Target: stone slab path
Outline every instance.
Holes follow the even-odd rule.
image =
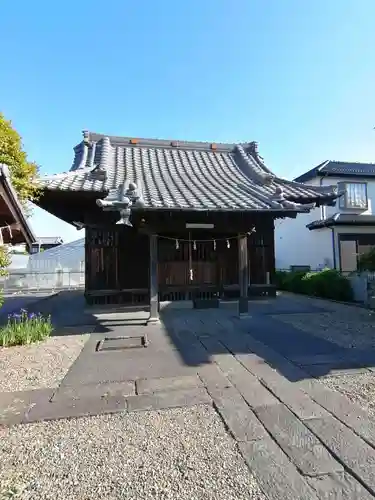
[[[271,500],[290,499],[375,499],[375,423],[364,411],[341,394],[323,386],[305,369],[315,366],[339,365],[342,371],[352,370],[353,354],[330,343],[314,342],[314,337],[277,322],[268,307],[267,313],[255,308],[254,316],[241,321],[229,311],[166,311],[161,324],[145,327],[135,325],[112,327],[111,336],[122,335],[138,336],[147,332],[150,347],[97,353],[96,346],[104,334],[94,333],[58,389],[0,394],[0,423],[8,425],[107,413],[142,411],[200,405],[214,405],[267,498]],[[358,352],[354,356],[358,369],[369,370],[373,365],[373,357],[367,353],[367,359]],[[293,310],[293,303],[276,303],[279,311]]]

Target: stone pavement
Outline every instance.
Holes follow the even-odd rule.
[[[135,324],[126,326],[107,326],[98,333],[93,334],[58,389],[0,394],[0,422],[6,425],[95,414],[151,410],[204,404],[215,406],[229,432],[237,442],[242,454],[268,499],[366,499],[375,497],[375,424],[360,407],[352,403],[341,394],[326,388],[308,373],[314,367],[320,367],[319,376],[325,376],[336,368],[346,373],[358,370],[372,370],[375,365],[373,353],[351,352],[285,325],[271,317],[277,308],[279,314],[303,308],[298,302],[277,300],[269,303],[253,303],[253,317],[240,321],[231,310],[180,311],[164,310],[161,325],[143,326]],[[148,347],[111,351],[96,351],[97,343],[105,336],[141,336],[147,331],[150,343]]]

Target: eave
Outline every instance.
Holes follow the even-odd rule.
[[[4,243],[13,244],[26,243],[30,247],[37,240],[26,217],[21,204],[13,187],[10,180],[9,168],[5,164],[0,164],[0,193],[3,204],[4,211],[0,216],[1,222],[1,226],[9,226],[11,230],[10,233]]]
[[[337,226],[375,226],[375,215],[368,215],[346,214],[337,213],[331,217],[324,219],[314,221],[305,226],[310,230],[312,230],[325,228],[329,228]]]

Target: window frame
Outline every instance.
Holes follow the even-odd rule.
[[[362,211],[368,209],[368,186],[367,182],[356,181],[352,182],[344,182],[339,182],[339,189],[344,190],[345,194],[339,198],[339,209],[354,210]],[[365,196],[365,206],[362,207],[348,204],[348,185],[360,185],[364,186]]]

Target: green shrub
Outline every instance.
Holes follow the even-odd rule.
[[[8,320],[6,324],[0,328],[0,346],[5,347],[16,345],[22,345],[31,343],[41,341],[50,336],[53,330],[53,328],[50,316],[46,317],[40,314],[30,313],[28,314],[26,310],[22,309],[20,312],[8,315]]]
[[[375,271],[375,247],[373,247],[367,252],[361,255],[360,256],[358,260],[358,269],[361,271],[371,271],[371,272]]]
[[[341,275],[338,271],[330,269],[325,269],[321,271],[311,272],[280,272],[276,273],[276,284],[280,289],[296,293],[342,301],[349,301],[353,300],[353,295],[350,281],[345,277]]]

